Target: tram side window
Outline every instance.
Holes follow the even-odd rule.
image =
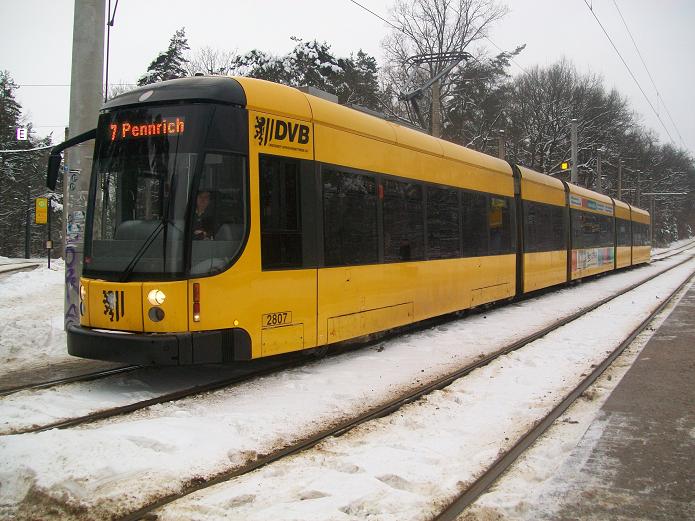
[[[323,187],[324,237],[324,261],[326,266],[373,264],[378,262],[377,199],[376,179],[371,175],[327,169],[323,171],[322,179]]]
[[[462,201],[461,205],[462,209],[462,213],[463,257],[469,257],[483,256],[488,254],[488,198],[485,194],[462,191],[461,193]]]
[[[574,249],[608,247],[613,246],[613,218],[610,216],[581,211],[573,209],[571,212],[572,216],[572,243]]]
[[[620,246],[631,246],[630,233],[630,221],[623,219],[616,219],[617,245]]]
[[[450,188],[427,187],[427,250],[428,258],[435,259],[455,258],[459,256],[459,206],[458,191]]]
[[[260,179],[261,245],[262,269],[269,269],[301,267],[303,263],[302,251],[302,236],[300,202],[300,164],[298,160],[271,156],[260,156]]]
[[[524,251],[531,253],[549,251],[559,251],[566,249],[566,241],[564,207],[529,201],[524,201]]]
[[[423,190],[421,185],[417,184],[386,179],[384,183],[383,210],[384,257],[385,262],[394,262],[414,260],[422,260],[424,256],[424,217]]]
[[[650,246],[650,232],[648,224],[633,222],[633,246]]]
[[[490,196],[490,208],[488,218],[490,241],[490,254],[503,254],[513,252],[512,241],[512,231],[510,202],[508,198]]]

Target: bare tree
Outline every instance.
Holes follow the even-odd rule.
[[[233,70],[237,52],[217,49],[206,46],[196,51],[196,53],[189,57],[185,67],[189,76],[193,76],[198,73],[209,75],[229,75]]]
[[[383,43],[388,62],[384,70],[392,85],[401,92],[412,90],[415,85],[408,85],[408,78],[413,76],[415,84],[421,84],[434,77],[450,64],[445,60],[435,60],[423,65],[422,69],[412,72],[410,58],[417,55],[432,55],[439,56],[445,53],[459,53],[469,49],[471,44],[485,37],[490,26],[506,14],[507,9],[499,5],[493,0],[398,0],[390,12],[391,23],[395,28]],[[443,107],[451,94],[451,81],[447,78],[441,78],[438,87],[438,97]],[[413,121],[410,107],[404,107]]]

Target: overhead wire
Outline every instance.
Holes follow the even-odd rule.
[[[629,36],[633,44],[643,66],[648,75],[648,76],[657,95],[657,105],[660,98],[663,106],[674,128],[684,147],[686,146],[682,136],[669,111],[662,97],[651,73],[645,62],[645,61],[639,49],[631,31],[628,26],[618,5],[616,0],[613,0],[614,5]]]
[[[675,144],[675,141],[649,98],[629,66],[618,49],[613,40],[602,23],[599,19],[594,10],[592,5],[587,0],[583,0],[589,10],[599,25],[606,37],[607,37],[613,48],[628,71],[630,75],[659,121],[664,130],[673,144]]]

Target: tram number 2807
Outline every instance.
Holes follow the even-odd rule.
[[[292,312],[275,312],[262,315],[262,320],[263,328],[269,328],[276,327],[292,323]]]

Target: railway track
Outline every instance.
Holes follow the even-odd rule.
[[[96,380],[107,377],[130,372],[140,368],[139,366],[126,366],[122,367],[109,369],[79,374],[62,378],[29,383],[15,386],[10,386],[0,389],[0,397],[4,397],[24,391],[44,389],[72,383],[85,382]]]
[[[184,486],[181,491],[164,497],[120,519],[124,521],[148,520],[157,519],[156,510],[186,496],[251,472],[289,456],[309,449],[327,438],[342,435],[366,422],[389,415],[407,404],[414,402],[435,391],[443,389],[458,379],[504,355],[519,349],[551,332],[571,323],[598,308],[658,277],[690,261],[692,256],[593,304],[584,307],[576,312],[477,361],[434,381],[415,388],[395,399],[372,409],[367,412],[271,453],[263,455],[242,466],[216,475],[208,479],[197,480]],[[689,281],[692,276],[663,303],[614,351],[538,425],[517,442],[513,449],[498,459],[490,470],[463,493],[436,519],[453,519],[476,498],[566,409],[613,361]]]
[[[677,248],[671,249],[652,256],[652,261],[661,261],[667,259],[684,252],[695,248],[695,241],[690,242],[690,243],[680,246]]]
[[[114,417],[131,413],[151,406],[170,402],[244,383],[250,380],[275,373],[281,371],[288,370],[306,363],[306,358],[297,356],[281,359],[262,359],[241,369],[228,368],[226,372],[232,372],[233,376],[214,378],[204,383],[196,383],[187,387],[135,402],[65,419],[61,419],[23,427],[18,427],[10,425],[0,426],[0,435],[37,433],[52,429],[65,429]],[[73,383],[79,383],[116,376],[137,371],[145,373],[150,373],[161,370],[161,368],[145,368],[137,366],[130,366],[123,368],[107,371],[103,371],[81,376],[26,386],[22,390],[48,389],[61,385]],[[154,376],[145,374],[137,378],[145,380]],[[198,373],[195,380],[206,379]],[[5,395],[17,394],[18,390],[13,390]],[[220,371],[225,372],[224,367]]]

